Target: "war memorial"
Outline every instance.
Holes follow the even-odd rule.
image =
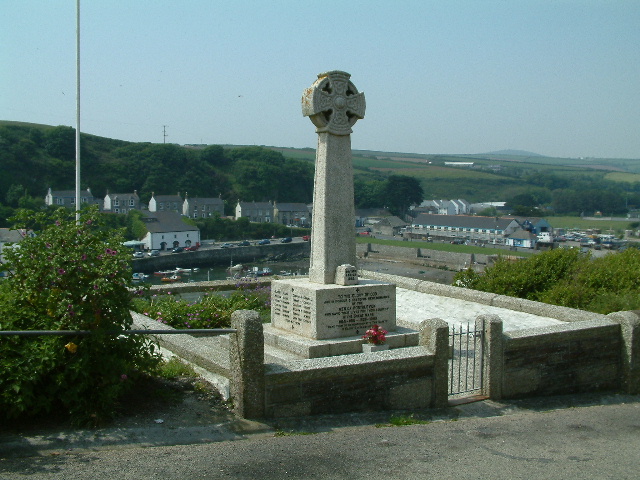
[[[231,318],[235,334],[211,338],[195,338],[184,335],[158,336],[161,346],[204,369],[225,398],[232,398],[236,414],[246,418],[276,417],[378,410],[404,410],[447,407],[451,393],[450,382],[456,355],[480,357],[478,369],[461,375],[481,379],[475,395],[494,399],[614,390],[640,394],[640,315],[636,312],[620,312],[604,315],[404,277],[362,271],[357,268],[350,138],[354,124],[365,116],[365,99],[344,71],[323,72],[302,95],[302,113],[312,121],[318,136],[315,178],[310,272],[308,278],[273,279],[271,286],[272,300],[271,323],[263,324],[256,311],[236,311]],[[363,333],[375,324],[388,331],[387,350],[363,354]],[[474,352],[455,347],[449,328],[468,321],[475,327],[465,335],[474,341]],[[135,312],[133,321],[144,329],[171,329]],[[178,291],[182,286],[174,283],[171,290]]]

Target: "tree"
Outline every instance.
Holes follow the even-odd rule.
[[[386,205],[394,215],[404,217],[410,205],[418,205],[423,201],[424,193],[419,181],[414,177],[399,175],[391,175],[387,180],[383,192]]]

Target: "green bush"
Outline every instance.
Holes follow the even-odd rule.
[[[558,249],[539,254],[516,262],[501,259],[493,266],[488,268],[481,274],[468,270],[460,272],[454,277],[453,285],[484,291],[596,312],[605,314],[622,310],[640,309],[640,250],[628,249],[622,252],[608,254],[593,260],[590,255],[580,254],[577,249]]]
[[[255,310],[262,316],[264,320],[268,320],[270,312],[270,288],[249,283],[236,285],[238,289],[227,296],[206,292],[199,301],[187,302],[169,292],[161,295],[154,295],[149,298],[136,298],[133,303],[134,310],[160,322],[179,329],[229,328],[231,321],[231,314],[237,310]]]
[[[132,286],[129,253],[122,245],[122,233],[104,228],[97,208],[84,209],[77,222],[74,213],[61,208],[52,214],[21,211],[13,220],[22,233],[33,231],[35,235],[26,234],[20,244],[4,249],[5,262],[2,267],[9,276],[0,287],[0,330],[90,330],[93,335],[64,337],[0,337],[0,415],[10,418],[22,415],[35,415],[54,410],[67,412],[74,424],[98,424],[109,419],[114,412],[117,400],[141,372],[152,371],[160,360],[154,345],[142,336],[124,336],[117,333],[130,328],[132,321],[130,313],[131,295],[128,288]]]

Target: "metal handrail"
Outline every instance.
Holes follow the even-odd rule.
[[[137,335],[141,334],[152,335],[163,335],[186,334],[201,336],[214,336],[232,333],[237,333],[237,329],[175,329],[173,330],[134,330],[112,331],[100,332],[109,335]],[[88,336],[97,332],[97,330],[80,330],[76,331],[70,330],[58,330],[54,331],[48,330],[5,331],[0,330],[0,337],[5,336]]]

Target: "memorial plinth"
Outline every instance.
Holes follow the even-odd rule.
[[[320,284],[301,279],[272,281],[271,304],[272,327],[311,339],[328,339],[361,335],[375,323],[389,331],[396,329],[395,308],[395,285],[369,280],[359,280],[358,284],[343,286]]]

